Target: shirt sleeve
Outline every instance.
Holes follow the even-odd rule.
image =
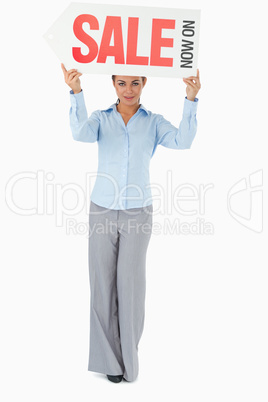
[[[99,135],[99,126],[100,124],[99,111],[93,112],[89,118],[87,112],[87,111],[84,99],[83,91],[79,92],[78,94],[74,94],[71,89],[70,94],[71,107],[69,113],[70,125],[73,137],[75,141],[89,142],[94,143],[92,142],[98,141]]]
[[[162,145],[168,148],[177,149],[189,149],[191,146],[197,130],[197,123],[196,116],[198,101],[198,97],[193,101],[189,101],[185,96],[183,114],[182,119],[178,129],[173,125],[161,115],[159,115],[159,119],[157,123],[156,145]]]

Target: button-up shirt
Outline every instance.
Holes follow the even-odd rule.
[[[198,100],[190,101],[185,97],[182,118],[178,129],[161,115],[153,113],[146,109],[142,104],[126,125],[115,104],[104,110],[96,110],[88,117],[83,91],[77,94],[70,91],[71,106],[69,115],[72,134],[75,140],[85,142],[98,142],[98,168],[97,175],[91,195],[91,200],[96,204],[111,209],[124,209],[145,207],[153,203],[150,185],[150,178],[149,169],[150,161],[155,152],[158,145],[174,149],[189,149],[195,136],[197,128],[196,115]]]

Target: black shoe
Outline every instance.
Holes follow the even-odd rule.
[[[107,378],[111,381],[115,383],[118,383],[122,381],[123,377],[123,375],[111,376],[113,375],[107,375]]]

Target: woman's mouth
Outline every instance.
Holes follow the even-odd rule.
[[[125,99],[128,100],[132,100],[134,97],[135,96],[129,97],[124,96]]]

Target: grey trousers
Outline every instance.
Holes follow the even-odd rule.
[[[89,215],[89,230],[88,253],[90,288],[90,336],[88,370],[111,375],[123,375],[127,381],[134,381],[138,375],[139,368],[138,355],[138,345],[144,328],[146,277],[146,254],[152,231],[153,204],[140,208],[133,208],[125,210],[113,210],[99,206],[91,201]]]

